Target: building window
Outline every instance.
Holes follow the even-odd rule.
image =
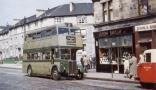
[[[113,18],[113,11],[112,0],[110,0],[104,3],[102,3],[103,9],[103,21],[106,22],[111,21]]]
[[[87,17],[85,16],[78,16],[77,19],[78,24],[82,24],[87,23]]]
[[[64,22],[64,18],[62,17],[56,17],[54,18],[55,22],[56,23],[60,23]]]
[[[144,15],[148,14],[148,0],[139,0],[139,13],[140,15]]]
[[[30,24],[28,24],[28,29],[30,29]]]
[[[112,0],[108,1],[108,14],[109,20],[110,22],[113,18],[113,11]]]
[[[103,20],[104,22],[109,20],[106,18],[108,17],[107,12],[107,8],[106,3],[103,3]]]
[[[35,24],[35,26],[38,26],[38,21],[36,21]]]

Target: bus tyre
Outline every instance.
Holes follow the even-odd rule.
[[[27,73],[30,78],[32,75],[32,69],[30,65],[27,70]]]
[[[57,68],[55,66],[52,70],[52,76],[53,80],[59,80],[60,79],[60,75]]]
[[[78,80],[82,80],[84,76],[85,75],[81,72],[78,72],[77,77]]]
[[[141,86],[144,88],[151,88],[151,84],[150,83],[146,83],[140,82]]]
[[[153,86],[154,89],[156,89],[156,83],[154,83]]]

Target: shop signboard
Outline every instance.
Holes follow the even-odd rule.
[[[125,36],[121,36],[110,38],[103,38],[99,39],[99,48],[109,48],[114,47],[127,46],[132,46],[132,35],[127,35]]]
[[[143,25],[135,26],[135,31],[137,32],[141,31],[145,31],[156,30],[156,23],[151,23],[153,24],[149,24]]]

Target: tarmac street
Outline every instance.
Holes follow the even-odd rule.
[[[133,83],[117,82],[109,81],[93,80],[89,79],[79,80],[63,80],[55,81],[48,78],[42,77],[29,77],[22,73],[23,72],[19,69],[18,69],[0,68],[0,90],[151,90],[149,89],[144,89],[139,85],[141,84]]]

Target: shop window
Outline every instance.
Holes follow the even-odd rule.
[[[102,64],[110,64],[109,55],[109,50],[108,49],[100,48],[99,51],[99,55],[100,59],[99,63]]]

